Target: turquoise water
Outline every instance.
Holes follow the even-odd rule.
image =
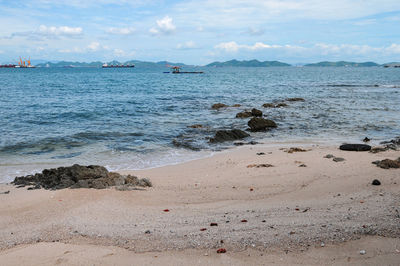
[[[215,130],[232,128],[247,129],[247,119],[236,119],[235,114],[240,111],[255,107],[263,111],[268,118],[277,121],[278,129],[263,133],[252,133],[251,139],[267,142],[308,139],[331,141],[355,141],[367,136],[377,141],[389,139],[400,134],[400,69],[370,68],[311,68],[283,67],[279,68],[205,68],[202,75],[182,75],[164,74],[160,71],[133,69],[48,68],[25,69],[0,69],[0,182],[8,181],[16,175],[30,173],[44,168],[74,163],[106,165],[110,169],[142,169],[206,156],[214,151],[230,147],[232,143],[217,145],[208,143],[208,138],[214,134]],[[267,109],[261,107],[263,103],[282,100],[289,97],[303,97],[307,101],[290,103],[288,107]],[[210,110],[211,105],[220,102],[230,105],[241,104],[240,108],[228,108],[220,111]],[[206,129],[191,129],[186,127],[193,124],[203,124]]]

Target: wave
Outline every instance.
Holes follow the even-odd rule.
[[[378,84],[327,84],[323,86],[332,87],[350,87],[348,88],[357,87],[372,87],[379,88],[377,87],[386,88],[400,88],[400,85],[396,85],[388,84],[390,85]]]

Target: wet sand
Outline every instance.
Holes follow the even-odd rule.
[[[246,146],[219,153],[211,157],[171,166],[130,172],[140,177],[149,177],[154,185],[151,189],[128,191],[81,189],[67,189],[56,191],[18,189],[6,184],[0,185],[0,192],[9,190],[10,194],[0,194],[0,260],[6,265],[43,265],[66,264],[125,265],[135,260],[139,264],[174,265],[195,264],[236,265],[291,264],[316,265],[327,264],[394,265],[400,261],[400,169],[381,169],[370,163],[375,160],[400,158],[400,151],[390,151],[374,154],[366,152],[348,152],[332,147],[314,144],[295,143],[270,146],[266,145]],[[344,158],[344,162],[335,162],[323,157],[328,154]],[[281,148],[299,147],[308,151],[288,153]],[[371,185],[372,179],[378,179],[383,183],[379,186]],[[227,254],[216,254],[218,248],[226,248]],[[259,164],[272,165],[272,167],[251,167]]]

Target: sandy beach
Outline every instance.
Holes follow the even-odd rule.
[[[136,176],[149,178],[153,184],[152,188],[129,191],[82,189],[67,189],[52,191],[42,189],[30,191],[5,184],[0,184],[0,192],[11,191],[7,194],[0,194],[0,260],[2,265],[188,265],[285,265],[289,264],[312,265],[398,265],[400,258],[400,169],[381,169],[370,162],[387,158],[394,159],[400,157],[400,151],[387,151],[378,153],[341,151],[337,146],[328,146],[316,143],[283,143],[273,145],[244,146],[218,153],[211,157],[181,164],[130,172]],[[329,158],[324,158],[328,153],[346,160],[337,162]],[[288,153],[289,147],[298,147],[307,151]],[[376,187],[370,183],[377,178],[382,184]],[[219,248],[227,249],[225,254],[217,254]]]

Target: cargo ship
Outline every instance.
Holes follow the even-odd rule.
[[[106,63],[102,65],[102,68],[133,68],[136,66],[133,64],[129,64],[123,65],[125,64],[117,65],[119,64],[114,65],[114,64],[109,65]]]
[[[27,61],[26,59],[26,61],[21,59],[21,56],[19,59],[18,65],[12,64],[8,64],[0,65],[0,68],[35,68],[35,66],[31,65],[30,57]]]

